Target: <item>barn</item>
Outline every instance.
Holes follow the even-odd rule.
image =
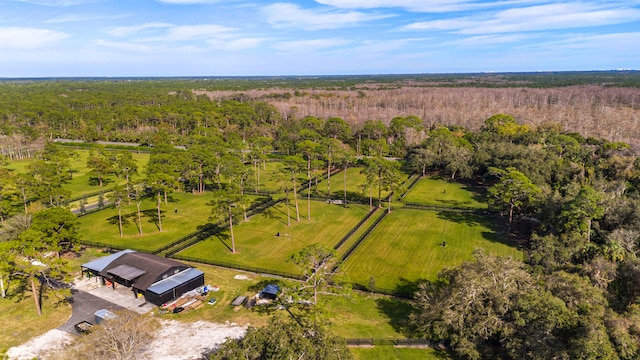
[[[134,296],[144,296],[145,300],[158,306],[180,296],[184,293],[204,285],[204,272],[172,259],[161,257],[156,255],[138,252],[131,250],[124,250],[81,265],[83,274],[98,277],[103,285],[115,287],[119,285],[131,288]]]

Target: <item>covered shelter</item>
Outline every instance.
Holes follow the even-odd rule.
[[[260,293],[260,298],[262,299],[266,299],[275,300],[277,297],[277,295],[280,290],[279,286],[278,286],[274,284],[268,284]]]
[[[89,276],[97,276],[102,284],[115,288],[118,284],[132,289],[134,296],[143,295],[146,301],[159,305],[178,297],[184,293],[204,285],[204,274],[200,271],[187,265],[172,259],[161,257],[156,255],[138,252],[131,250],[124,250],[117,253],[83,264],[81,270]]]

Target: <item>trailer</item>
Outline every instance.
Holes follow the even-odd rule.
[[[93,328],[93,324],[87,321],[83,321],[74,325],[74,329],[80,334],[88,334]]]

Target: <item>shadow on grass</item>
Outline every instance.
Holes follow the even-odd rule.
[[[229,228],[225,227],[222,227],[218,224],[208,223],[207,224],[199,225],[196,230],[202,231],[198,234],[198,238],[202,240],[204,239],[211,238],[211,239],[215,238],[219,240],[221,244],[225,246],[231,253],[233,248],[227,243],[231,239],[230,235],[223,232]]]
[[[504,236],[504,227],[499,218],[495,217],[466,213],[450,212],[442,211],[437,214],[440,219],[441,219],[469,226],[483,226],[491,231],[482,231],[482,237],[487,240],[494,242],[501,243],[510,246],[517,245]]]
[[[158,212],[156,208],[152,209],[141,210],[141,214],[146,217],[148,218],[148,223],[151,223],[155,225],[158,230],[160,229],[159,225],[158,216]],[[166,211],[160,211],[161,216]]]
[[[420,284],[428,284],[429,280],[419,279],[415,281],[411,281],[404,278],[399,278],[400,282],[396,287],[393,292],[401,297],[384,297],[376,300],[376,306],[379,311],[387,317],[390,325],[399,333],[409,338],[417,337],[418,333],[416,329],[412,324],[410,320],[411,315],[416,311],[410,299],[413,298],[414,293],[419,289]]]
[[[287,221],[286,220],[287,214],[282,210],[273,206],[262,211],[261,216],[262,216],[268,219],[273,220],[280,222],[285,225],[287,225]]]

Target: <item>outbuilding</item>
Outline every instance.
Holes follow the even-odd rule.
[[[279,286],[278,286],[274,284],[268,284],[260,293],[260,298],[263,299],[275,300],[277,297],[277,295],[280,290]]]
[[[82,265],[82,272],[90,276],[97,276],[102,285],[110,286],[114,288],[121,285],[132,289],[134,297],[144,296],[145,300],[158,306],[180,296],[184,293],[204,285],[204,272],[172,259],[161,257],[156,255],[138,252],[131,250],[124,250]]]

